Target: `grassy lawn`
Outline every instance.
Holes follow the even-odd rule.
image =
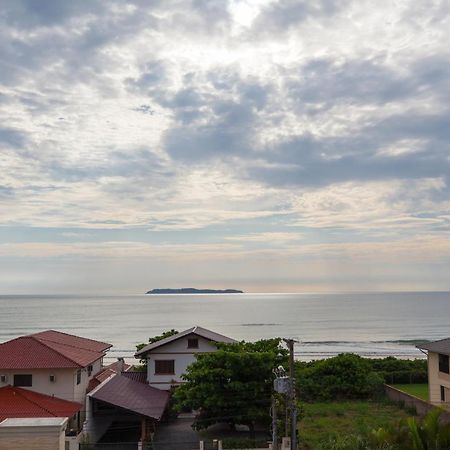
[[[323,403],[304,404],[304,417],[299,424],[299,432],[301,448],[306,449],[315,449],[319,443],[326,441],[332,436],[336,435],[365,433],[370,430],[389,425],[394,421],[408,416],[408,413],[389,403],[380,403],[364,401]]]
[[[397,389],[412,395],[419,398],[427,401],[428,399],[428,385],[426,384],[396,384],[391,386],[395,387]]]

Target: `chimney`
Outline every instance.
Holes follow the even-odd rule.
[[[118,357],[117,360],[118,364],[117,365],[117,373],[119,374],[124,371],[124,358],[122,357]]]

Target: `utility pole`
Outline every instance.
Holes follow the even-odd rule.
[[[277,426],[277,413],[276,400],[274,395],[272,395],[272,450],[278,450],[278,445]]]
[[[297,450],[297,410],[296,405],[295,382],[295,377],[294,354],[294,344],[299,341],[296,341],[293,339],[283,339],[287,345],[289,350],[289,366],[290,390],[289,390],[291,418],[291,450]]]

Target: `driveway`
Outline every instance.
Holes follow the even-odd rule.
[[[188,450],[199,449],[199,444],[200,438],[198,433],[191,428],[193,422],[193,418],[177,418],[176,420],[168,423],[164,423],[159,425],[155,434],[153,446],[155,450]]]

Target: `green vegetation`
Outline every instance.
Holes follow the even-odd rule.
[[[296,372],[297,386],[302,400],[311,402],[322,401],[331,401],[349,399],[366,399],[382,396],[382,383],[393,384],[393,380],[399,383],[427,383],[427,364],[425,360],[402,360],[390,357],[381,359],[367,359],[354,354],[342,354],[335,357],[323,360],[308,362],[296,362]]]
[[[394,420],[399,420],[407,417],[407,413],[403,410],[391,404],[382,402],[362,401],[342,401],[344,402],[321,403],[316,403],[304,404],[303,411],[303,418],[299,424],[299,434],[300,448],[310,449],[327,448],[323,446],[330,442],[336,441],[339,436],[366,435],[372,430],[388,426]]]
[[[248,425],[252,432],[256,423],[269,425],[270,421],[269,413],[274,375],[273,368],[287,363],[287,352],[281,345],[281,339],[268,339],[252,343],[242,342],[229,344],[217,343],[218,350],[213,353],[197,354],[197,360],[189,366],[186,373],[183,377],[186,382],[175,391],[174,397],[177,409],[182,410],[187,408],[201,411],[193,423],[193,427],[198,430],[204,429],[216,423],[227,423],[231,425],[242,424]]]
[[[424,419],[418,420],[414,417],[410,417],[397,421],[393,421],[389,424],[383,427],[376,428],[358,433],[345,433],[329,437],[329,439],[319,443],[314,447],[308,447],[317,450],[450,450],[450,424],[441,422],[440,417],[443,411],[439,409],[434,409],[428,413]]]
[[[382,393],[383,387],[383,378],[372,370],[369,360],[354,354],[341,354],[336,357],[305,364],[298,364],[296,372],[297,387],[299,391],[301,399],[305,401],[332,401],[348,399],[365,399],[370,398]]]
[[[402,391],[419,398],[423,400],[428,401],[428,385],[426,384],[398,384],[394,385],[391,385],[397,389]]]

